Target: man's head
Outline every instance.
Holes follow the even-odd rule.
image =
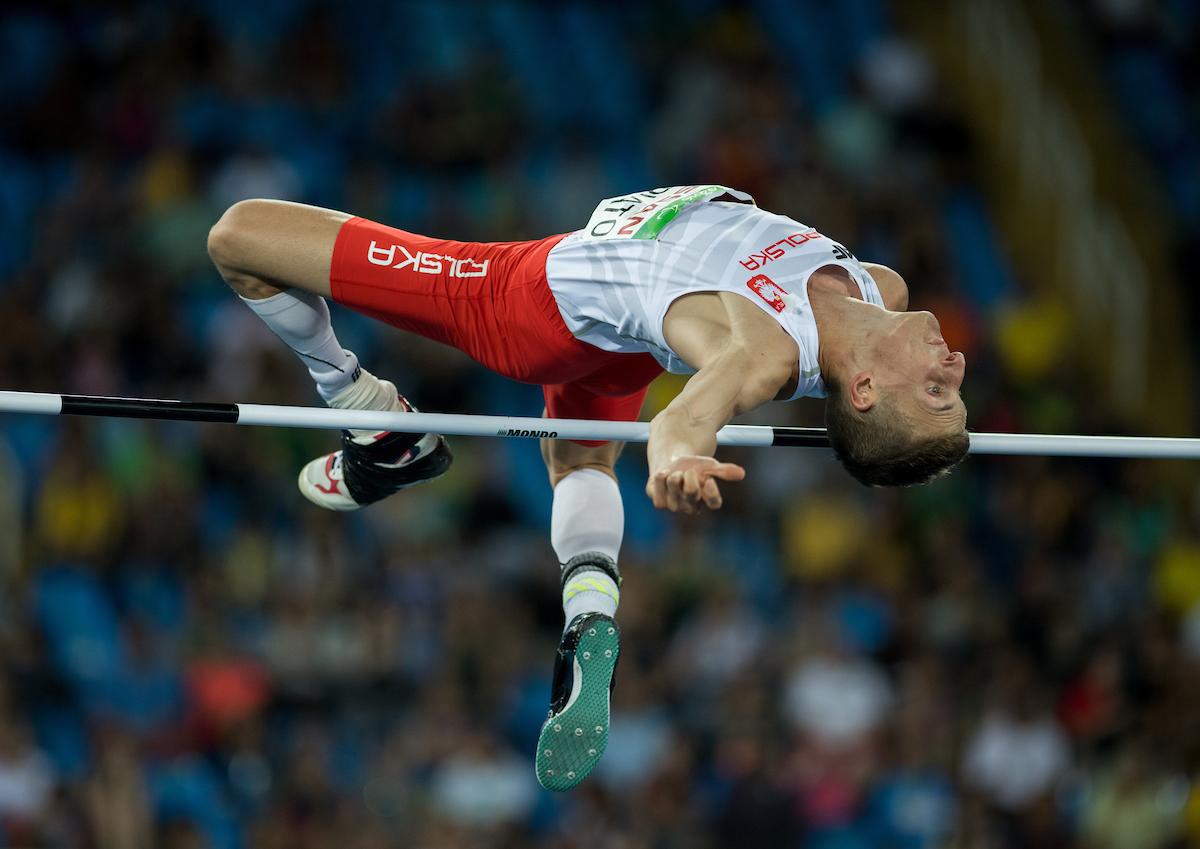
[[[825,422],[834,450],[848,472],[866,486],[902,486],[924,483],[948,471],[966,455],[969,441],[965,426],[966,410],[959,392],[966,368],[963,354],[949,351],[936,320],[929,312],[887,313],[887,320],[842,368],[824,376],[827,390]]]

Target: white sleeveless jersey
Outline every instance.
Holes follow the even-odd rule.
[[[820,267],[835,265],[845,268],[858,285],[866,302],[883,306],[882,296],[874,280],[847,249],[801,223],[757,208],[749,195],[719,186],[685,186],[656,189],[602,201],[586,227],[567,236],[549,252],[546,277],[567,328],[580,340],[605,350],[624,353],[649,352],[667,371],[683,375],[696,372],[667,346],[662,327],[667,308],[678,298],[689,293],[714,291],[738,293],[777,321],[799,346],[799,382],[794,397],[826,395],[818,365],[818,335],[807,292],[808,278]]]

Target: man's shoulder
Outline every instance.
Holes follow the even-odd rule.
[[[901,275],[889,267],[874,263],[862,262],[861,264],[874,280],[884,301],[884,305],[888,310],[897,311],[904,311],[908,309],[909,295],[907,284]]]

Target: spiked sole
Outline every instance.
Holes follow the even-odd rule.
[[[599,617],[582,634],[575,652],[572,696],[564,708],[547,719],[541,730],[535,762],[536,775],[541,785],[551,791],[560,792],[572,789],[585,779],[598,763],[606,748],[609,731],[611,682],[619,653],[619,629],[609,617]]]

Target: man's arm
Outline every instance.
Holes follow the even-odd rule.
[[[773,399],[791,376],[796,357],[794,346],[752,347],[730,340],[721,352],[695,374],[676,398],[652,420],[647,453],[650,474],[646,490],[656,507],[695,514],[703,505],[715,510],[722,504],[716,480],[741,480],[745,473],[739,465],[715,461],[716,432],[734,417]]]

